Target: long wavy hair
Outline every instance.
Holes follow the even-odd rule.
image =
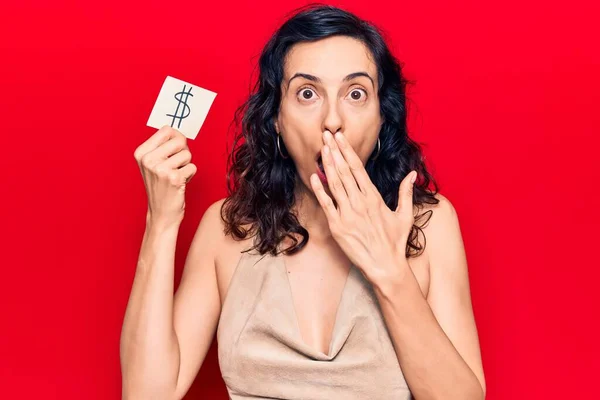
[[[227,165],[227,196],[221,208],[221,217],[224,222],[226,234],[230,234],[237,240],[254,237],[254,246],[246,251],[257,250],[262,255],[268,252],[275,256],[280,243],[288,236],[292,241],[292,245],[283,250],[284,254],[294,254],[307,245],[309,234],[292,211],[295,201],[296,167],[291,158],[282,158],[277,147],[277,134],[274,123],[279,111],[285,56],[295,43],[315,41],[336,35],[342,35],[358,39],[368,47],[377,66],[379,87],[378,92],[383,123],[379,134],[380,150],[375,160],[371,156],[364,167],[388,207],[395,209],[398,203],[398,190],[401,180],[412,170],[417,170],[419,178],[414,184],[413,203],[419,211],[425,203],[437,204],[438,185],[427,170],[420,146],[407,135],[406,86],[408,82],[403,75],[400,64],[391,53],[380,32],[375,26],[342,9],[323,4],[310,4],[294,11],[292,16],[274,33],[262,51],[258,63],[259,71],[258,78],[247,101],[236,110],[233,123],[237,126]],[[421,254],[425,247],[419,243],[419,233],[432,215],[432,209],[425,213],[415,215],[415,223],[410,232],[405,253],[407,258]],[[285,152],[284,144],[280,143],[281,152]],[[428,191],[431,184],[435,190]]]

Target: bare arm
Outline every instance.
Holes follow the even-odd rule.
[[[173,399],[180,363],[179,346],[172,322],[174,265],[175,248],[179,226],[173,226],[166,228],[148,221],[144,235],[129,301],[126,310],[121,335],[120,348],[122,379],[122,395],[124,399],[148,398],[165,399]]]
[[[203,362],[214,337],[221,311],[221,305],[217,282],[215,263],[215,256],[223,242],[223,227],[220,217],[220,208],[224,200],[220,200],[209,207],[206,211],[190,247],[186,260],[181,281],[174,299],[174,324],[180,346],[181,355],[180,368],[176,390],[176,399],[181,399],[189,389]]]
[[[427,251],[430,262],[431,280],[427,299],[423,294],[409,264],[399,265],[397,277],[375,288],[377,295],[400,364],[414,397],[418,399],[462,399],[485,399],[486,389],[478,336],[471,302],[467,262],[457,214],[453,206],[445,197],[438,193],[437,197],[441,200],[426,229]]]
[[[214,259],[220,240],[221,227],[219,214],[220,202],[216,202],[206,211],[198,227],[187,256],[181,281],[177,292],[174,296],[174,256],[179,225],[167,227],[148,219],[132,289],[126,311],[121,336],[121,361],[123,388],[122,394],[124,399],[179,399],[184,396],[199,371],[213,338],[220,313],[220,301],[217,286]]]

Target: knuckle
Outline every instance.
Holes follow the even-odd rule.
[[[372,205],[368,207],[367,206],[365,211],[366,213],[369,217],[373,217],[377,216],[380,212],[380,208],[376,205]]]
[[[348,224],[349,226],[353,226],[356,220],[355,216],[352,214],[351,214],[343,217],[344,223]]]
[[[178,146],[180,146],[180,148],[187,148],[187,139],[181,132],[177,131],[176,130],[175,139],[177,142]]]
[[[162,163],[154,167],[154,173],[158,176],[162,178],[163,177],[168,177],[169,171],[169,169],[164,165],[166,164]]]
[[[332,182],[335,191],[339,191],[343,189],[343,188],[342,184],[340,180],[334,180],[333,183]]]
[[[364,213],[366,208],[368,210],[364,202],[360,199],[355,196],[351,198],[351,202],[355,211],[359,213]]]
[[[147,168],[148,168],[150,164],[151,158],[149,155],[149,153],[147,153],[140,157],[140,161],[141,165]]]
[[[371,207],[377,207],[381,206],[383,202],[381,198],[379,196],[375,196],[372,192],[371,194],[367,196],[367,202],[370,208]]]
[[[142,154],[141,153],[140,147],[139,147],[137,148],[136,148],[133,154],[135,159],[138,163],[141,161]]]
[[[177,139],[173,139],[175,142],[175,150],[176,152],[180,152],[186,150],[187,148],[187,144],[183,141]]]
[[[173,170],[169,172],[168,171],[167,177],[169,181],[171,184],[175,185],[179,184],[180,180],[180,177],[178,172]]]

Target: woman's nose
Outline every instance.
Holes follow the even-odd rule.
[[[323,122],[322,131],[329,130],[333,134],[343,129],[343,118],[341,114],[338,109],[338,105],[335,98],[326,104],[323,117]]]

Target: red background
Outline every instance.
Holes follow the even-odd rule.
[[[12,1],[2,6],[0,79],[2,127],[1,184],[2,265],[0,283],[0,398],[113,399],[120,398],[119,335],[144,229],[146,194],[132,151],[155,131],[145,125],[165,75],[171,75],[219,93],[204,125],[190,147],[199,170],[187,192],[187,214],[180,231],[176,270],[177,284],[194,230],[208,205],[225,195],[225,142],[234,110],[248,94],[251,72],[261,48],[287,12],[304,2],[250,1],[236,3],[189,1],[170,2],[54,1],[49,4]],[[559,2],[511,0],[497,2],[439,1],[335,2],[386,29],[393,52],[404,62],[406,75],[417,83],[411,88],[411,132],[425,147],[428,163],[459,215],[469,263],[473,304],[480,335],[489,399],[595,398],[600,352],[597,338],[598,296],[597,226],[600,219],[596,200],[599,90],[598,9],[594,1]],[[226,399],[214,344],[187,398]]]

